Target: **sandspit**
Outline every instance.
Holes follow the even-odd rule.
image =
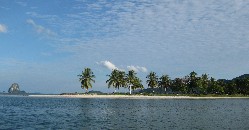
[[[29,95],[29,97],[39,97],[56,98],[99,98],[116,99],[229,99],[248,98],[249,100],[249,97],[201,97],[185,96],[153,96],[137,95],[93,95],[88,94],[84,95]]]

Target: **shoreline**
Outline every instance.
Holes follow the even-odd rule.
[[[108,99],[249,99],[249,97],[201,97],[185,96],[153,96],[137,95],[30,95],[27,97],[39,97],[56,98],[85,98]]]

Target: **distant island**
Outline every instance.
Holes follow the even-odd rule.
[[[9,87],[8,92],[9,93],[2,92],[4,93],[0,93],[2,95],[23,95],[27,96],[29,94],[25,92],[26,91],[21,90],[19,84],[18,83],[14,83]]]
[[[26,92],[25,91],[21,91],[19,85],[17,83],[13,83],[10,88],[9,87],[8,93],[13,94],[26,94]]]

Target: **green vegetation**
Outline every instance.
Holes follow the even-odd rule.
[[[126,87],[126,85],[125,72],[117,70],[116,68],[115,71],[114,69],[110,75],[106,75],[110,78],[105,82],[108,83],[108,87],[109,89],[112,85],[115,89],[115,93],[117,88],[118,89],[121,87]]]
[[[216,80],[212,77],[209,77],[208,74],[203,74],[199,77],[196,72],[193,71],[188,75],[183,78],[176,78],[172,80],[169,79],[170,83],[167,83],[168,87],[171,91],[171,93],[178,94],[182,94],[199,95],[210,95],[208,96],[215,95],[249,95],[249,75],[243,75],[239,77],[229,80],[222,79]]]
[[[133,91],[139,88],[143,88],[142,81],[136,76],[137,72],[136,74],[134,70],[130,70],[126,75],[126,82],[129,87],[130,93],[130,95],[132,91],[130,90],[134,90]]]
[[[149,75],[146,76],[147,80],[146,82],[148,85],[148,86],[152,88],[152,89],[158,87],[158,77],[155,72],[150,72]]]
[[[147,95],[165,95],[163,96],[172,95],[176,95],[199,96],[229,96],[231,95],[236,97],[241,96],[249,95],[249,74],[246,74],[231,80],[221,79],[216,80],[215,78],[211,77],[207,74],[203,74],[200,76],[194,71],[188,75],[181,78],[170,79],[170,77],[165,74],[160,77],[154,72],[150,72],[146,77],[147,78],[146,82],[149,88],[143,89],[142,81],[137,77],[135,71],[131,70],[127,74],[123,71],[115,69],[111,73],[110,75],[106,75],[110,78],[105,82],[108,84],[108,88],[114,87],[115,91],[121,87],[129,89],[131,95],[131,90],[135,90],[140,89],[139,94],[141,93]],[[92,79],[95,78],[90,68],[85,68],[81,75],[79,75],[82,88],[87,90],[92,87],[91,82],[96,82]],[[125,93],[115,93],[118,94],[127,94]]]
[[[86,89],[86,93],[87,93],[89,88],[92,88],[92,86],[91,82],[95,82],[95,80],[92,80],[96,77],[95,76],[91,70],[90,68],[85,68],[83,72],[82,70],[82,74],[78,75],[80,78],[79,79],[81,83],[81,88],[84,89],[85,88]]]
[[[159,79],[158,83],[159,87],[164,88],[164,91],[166,94],[167,88],[169,88],[171,84],[170,79],[168,75],[162,75]]]
[[[118,90],[120,87],[124,87],[129,89],[130,90],[130,94],[131,94],[131,90],[134,90],[138,88],[143,88],[143,86],[141,82],[142,82],[136,75],[135,71],[132,70],[127,73],[127,75],[124,71],[116,70],[117,69],[113,70],[111,74],[110,75],[106,75],[110,78],[105,82],[108,83],[108,87],[109,89],[112,85],[115,89],[115,93],[117,88]]]

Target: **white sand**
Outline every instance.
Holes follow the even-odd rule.
[[[223,99],[240,98],[249,98],[249,97],[198,97],[182,96],[152,96],[136,95],[28,95],[31,97],[39,97],[62,98],[100,98],[117,99]]]

